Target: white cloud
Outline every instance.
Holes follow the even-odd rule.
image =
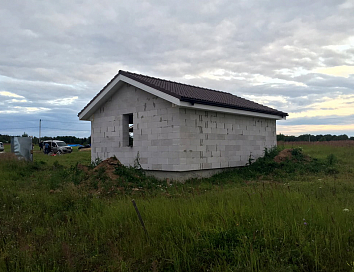
[[[69,105],[74,103],[78,98],[78,96],[74,96],[76,97],[71,97],[55,99],[47,102],[50,104],[55,105]]]
[[[275,69],[275,72],[281,74],[289,76],[291,78],[292,78],[308,74],[312,71],[307,70],[302,67],[295,67],[291,69],[287,68],[279,69],[280,70]]]
[[[263,95],[259,96],[253,95],[243,95],[243,97],[249,100],[257,102],[261,104],[267,105],[271,105],[274,103],[281,103],[286,104],[287,102],[287,98],[283,96],[277,96]]]
[[[271,84],[272,87],[275,87],[280,84],[281,85],[291,85],[307,87],[306,86],[304,83],[295,81],[282,79],[269,77],[258,74],[255,74],[253,79],[252,80],[251,84],[255,86],[260,85]]]
[[[12,110],[0,110],[0,113],[5,114],[14,114],[19,112],[20,111]]]
[[[14,114],[18,115],[19,114],[29,114],[45,112],[50,110],[49,108],[41,107],[27,107],[15,106],[10,109],[6,109],[0,110],[0,113],[5,114]],[[22,118],[21,121],[23,121]]]
[[[353,66],[341,65],[343,66],[328,67],[322,68],[318,68],[312,71],[315,73],[319,73],[333,76],[342,77],[348,78],[350,75],[354,75],[354,66]]]
[[[327,48],[336,52],[341,53],[342,53],[346,51],[352,49],[354,49],[354,36],[350,36],[343,40],[343,42],[339,44],[334,44],[323,46],[323,48]]]
[[[0,95],[2,96],[9,97],[20,98],[24,98],[23,96],[19,95],[16,94],[11,92],[5,91],[0,91]]]
[[[36,113],[41,112],[50,111],[50,108],[40,107],[27,107],[15,106],[14,108],[17,113]]]
[[[10,103],[25,103],[29,102],[25,99],[12,99],[6,102]]]
[[[245,80],[248,75],[247,73],[239,73],[230,71],[223,69],[213,69],[215,70],[211,70],[205,71],[199,74],[187,74],[183,76],[183,78],[188,79],[204,78],[214,80],[220,81],[221,80]]]

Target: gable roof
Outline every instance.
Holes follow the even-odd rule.
[[[284,112],[262,105],[226,92],[219,91],[185,84],[148,76],[120,70],[116,76],[90,101],[78,115],[79,117],[97,99],[101,96],[102,97],[108,88],[112,88],[121,81],[123,81],[136,86],[137,87],[146,86],[149,89],[165,94],[165,97],[171,97],[180,102],[188,102],[183,104],[191,105],[198,104],[224,108],[227,109],[232,109],[257,113],[273,115],[280,117],[279,119],[285,118],[288,114]],[[133,83],[141,83],[137,85]]]

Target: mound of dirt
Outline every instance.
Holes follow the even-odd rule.
[[[309,156],[306,155],[301,152],[300,157],[298,156],[293,156],[293,150],[295,149],[283,149],[274,159],[274,161],[278,163],[283,162],[288,160],[297,162],[299,161],[308,162],[312,160]]]
[[[274,159],[274,161],[278,163],[288,160],[292,160],[292,149],[285,149],[280,152],[279,153]]]
[[[103,161],[92,170],[95,171],[99,171],[99,169],[104,168],[105,170],[105,172],[109,178],[113,180],[117,178],[117,176],[114,172],[116,167],[121,165],[120,161],[115,157],[111,157]]]
[[[103,161],[98,165],[95,168],[91,169],[87,166],[79,164],[78,163],[77,168],[81,170],[90,175],[94,172],[96,172],[100,170],[98,169],[104,168],[104,170],[106,174],[110,179],[115,180],[118,176],[114,173],[116,167],[122,165],[118,159],[114,157],[112,157]]]

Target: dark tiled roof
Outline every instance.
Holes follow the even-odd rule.
[[[184,84],[161,79],[138,74],[120,70],[119,73],[148,86],[180,99],[182,101],[216,106],[243,110],[278,115],[283,117],[288,115],[288,114],[271,108],[245,99],[229,93]]]
[[[122,75],[148,86],[170,95],[186,102],[202,104],[234,109],[263,113],[275,115],[283,117],[287,116],[289,114],[274,109],[225,92],[218,91],[200,87],[180,83],[166,80],[120,70],[118,74],[103,88],[79,114],[109,85],[117,76]]]

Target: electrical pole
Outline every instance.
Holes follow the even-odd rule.
[[[39,125],[39,142],[37,143],[40,143],[41,137],[41,120],[40,118]]]

